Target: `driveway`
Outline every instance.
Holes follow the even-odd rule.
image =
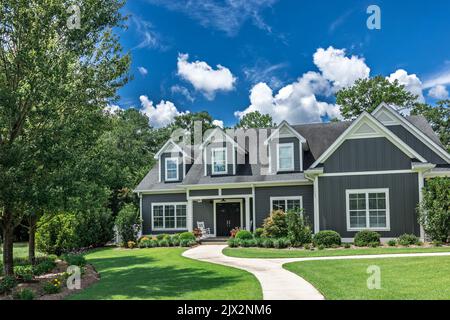
[[[419,257],[440,256],[450,256],[450,252],[434,253],[394,254],[371,255],[349,256],[320,257],[304,258],[266,259],[259,259],[237,258],[225,256],[222,251],[227,245],[201,245],[184,252],[183,256],[189,258],[223,265],[245,270],[256,276],[260,283],[262,288],[264,300],[324,300],[323,296],[317,289],[304,279],[293,273],[282,268],[285,263],[316,260],[366,259],[383,258]]]

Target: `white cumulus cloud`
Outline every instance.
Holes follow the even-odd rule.
[[[217,69],[214,69],[205,62],[203,61],[188,62],[189,56],[188,54],[179,54],[177,66],[178,70],[178,75],[185,80],[191,83],[195,89],[203,93],[208,100],[213,100],[217,91],[229,91],[233,90],[236,79],[228,68],[217,64]]]
[[[143,76],[146,76],[148,74],[148,70],[144,67],[138,67],[138,69],[139,73]]]
[[[449,93],[444,85],[437,85],[436,86],[430,89],[428,93],[428,97],[429,96],[436,99],[448,99],[449,97]]]
[[[413,94],[418,96],[418,101],[421,102],[425,102],[425,101],[422,90],[422,83],[420,79],[418,78],[416,74],[408,74],[406,70],[401,69],[399,69],[393,73],[388,77],[387,78],[390,82],[394,82],[397,79],[399,84],[404,86],[406,90]]]
[[[223,128],[224,128],[224,122],[220,120],[213,120],[212,124],[218,127]]]
[[[366,64],[364,59],[357,56],[346,57],[345,53],[345,49],[336,49],[331,46],[326,49],[320,48],[314,53],[313,58],[315,64],[321,72],[324,78],[332,82],[335,90],[336,91],[342,88],[353,85],[355,81],[361,78],[368,78],[370,73],[370,69]]]
[[[153,101],[149,100],[148,96],[142,95],[139,97],[142,107],[141,112],[147,115],[149,119],[149,123],[152,127],[159,128],[163,127],[173,122],[173,121],[176,116],[184,114],[183,112],[179,112],[176,107],[172,102],[168,101],[161,100],[158,104],[154,105]]]
[[[108,105],[104,108],[104,112],[111,114],[115,114],[117,112],[121,110],[123,110],[120,106],[112,104],[113,105]]]

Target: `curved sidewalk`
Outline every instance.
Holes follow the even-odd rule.
[[[260,283],[263,291],[263,296],[265,300],[324,300],[323,295],[313,286],[308,282],[299,276],[286,270],[282,267],[285,263],[317,260],[333,260],[356,259],[390,258],[413,257],[450,256],[450,252],[432,253],[415,253],[393,254],[347,256],[317,257],[305,258],[285,258],[275,259],[237,258],[225,256],[222,251],[227,245],[201,245],[184,252],[183,256],[189,258],[223,265],[238,268],[249,272],[256,276]]]

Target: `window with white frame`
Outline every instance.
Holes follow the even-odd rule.
[[[166,158],[165,161],[165,180],[168,181],[175,181],[179,180],[179,165],[178,158],[172,157],[174,158]]]
[[[187,207],[186,203],[152,203],[152,230],[183,230],[187,228]]]
[[[390,230],[389,203],[389,189],[362,189],[358,190],[346,190],[347,214],[347,230],[352,231],[367,229],[382,231],[386,231]]]
[[[281,143],[277,145],[277,170],[280,171],[293,171],[294,169],[294,144],[292,143]]]
[[[272,197],[270,198],[271,204],[271,209],[274,210],[281,210],[285,212],[296,209],[301,209],[303,208],[302,197],[300,196],[296,196],[294,197]]]
[[[225,148],[214,148],[211,150],[212,154],[212,174],[226,174],[227,172],[227,149]]]

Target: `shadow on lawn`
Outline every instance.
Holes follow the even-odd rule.
[[[191,267],[185,267],[186,264],[191,264],[191,262],[181,257],[176,257],[173,261],[174,266],[166,265],[161,265],[162,259],[158,259],[148,256],[139,257],[127,255],[120,257],[109,257],[89,259],[89,262],[96,266],[97,270],[101,272],[101,281],[72,298],[79,299],[111,299],[115,296],[119,296],[123,299],[181,299],[186,298],[187,293],[190,297],[196,291],[218,290],[242,279],[238,276],[228,275],[221,272],[208,270],[208,264]],[[215,299],[214,295],[206,298]]]

